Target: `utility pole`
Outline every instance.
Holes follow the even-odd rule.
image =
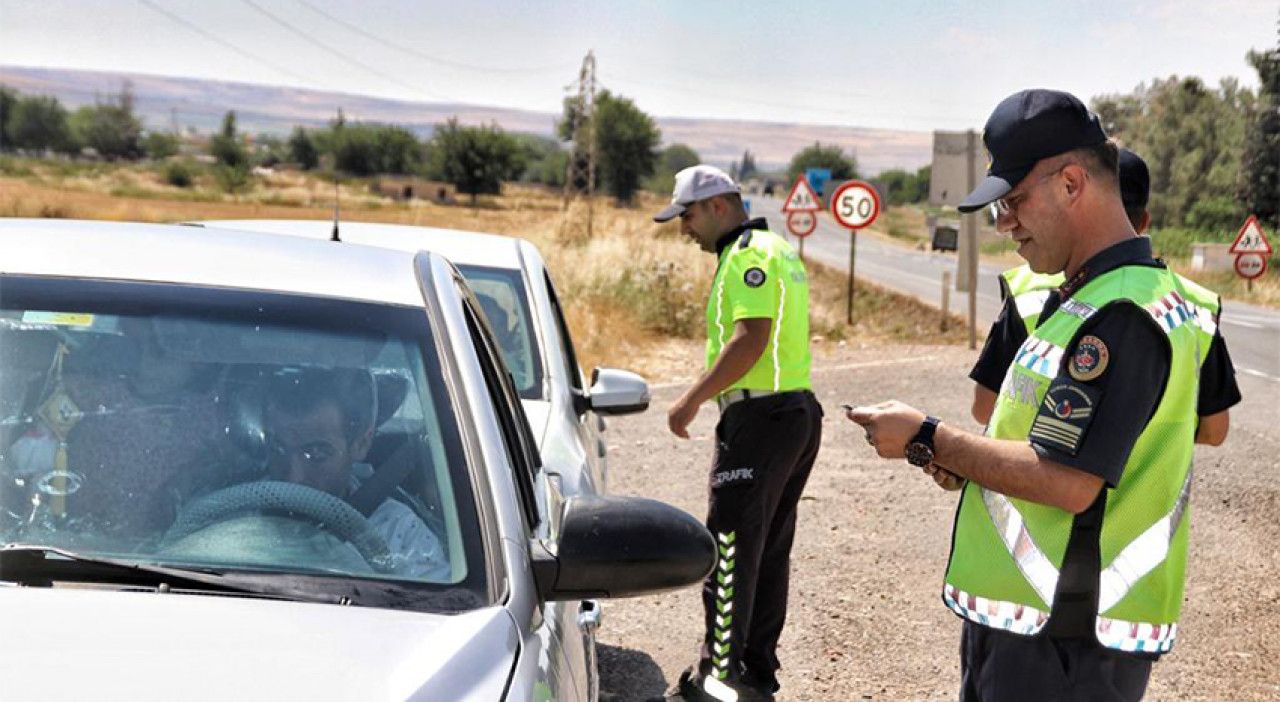
[[[596,76],[596,64],[593,50],[589,50],[584,58],[576,85],[569,85],[568,90],[577,89],[570,112],[573,147],[567,165],[562,208],[562,232],[567,223],[567,213],[570,202],[579,194],[586,194],[586,236],[591,239],[593,219],[593,200],[595,179],[596,149],[594,134],[594,109],[597,85]]]

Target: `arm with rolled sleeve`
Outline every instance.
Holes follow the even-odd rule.
[[[451,568],[438,536],[409,507],[393,499],[386,499],[369,518],[370,526],[386,540],[393,562],[393,573],[435,582],[450,582]]]

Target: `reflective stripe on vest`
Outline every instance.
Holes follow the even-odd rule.
[[[1157,408],[1133,448],[1118,489],[1110,493],[1099,538],[1102,560],[1098,581],[1099,605],[1095,628],[1099,643],[1123,651],[1164,652],[1173,646],[1182,594],[1192,444],[1204,316],[1179,291],[1181,282],[1163,270],[1133,267],[1125,274],[1105,274],[1090,282],[1027,338],[1006,375],[988,433],[1003,440],[1025,438],[1053,380],[1063,373],[1063,356],[1085,321],[1111,301],[1128,301],[1145,309],[1169,338],[1172,354],[1169,380]],[[943,601],[957,614],[979,624],[1024,635],[1038,634],[1048,622],[1074,517],[1061,510],[1011,498],[969,482],[961,499]],[[1009,560],[1005,562],[993,555],[1002,550]]]

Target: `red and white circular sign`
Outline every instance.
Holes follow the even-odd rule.
[[[1254,279],[1259,277],[1265,273],[1267,266],[1267,260],[1266,256],[1260,253],[1243,253],[1237,255],[1234,264],[1237,274],[1246,279]]]
[[[879,197],[872,185],[861,181],[848,181],[839,186],[831,198],[831,211],[837,222],[849,229],[859,229],[869,226],[877,217],[881,208]]]
[[[811,234],[816,230],[817,224],[817,220],[816,213],[811,211],[793,211],[788,214],[786,222],[789,232],[799,238],[803,238]]]

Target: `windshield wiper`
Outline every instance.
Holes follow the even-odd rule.
[[[353,603],[351,597],[318,590],[314,579],[305,579],[289,574],[262,574],[225,572],[214,569],[168,567],[80,554],[63,548],[29,545],[13,545],[0,549],[0,580],[28,586],[49,587],[55,582],[105,583],[153,587],[160,591],[197,590],[345,605]]]

